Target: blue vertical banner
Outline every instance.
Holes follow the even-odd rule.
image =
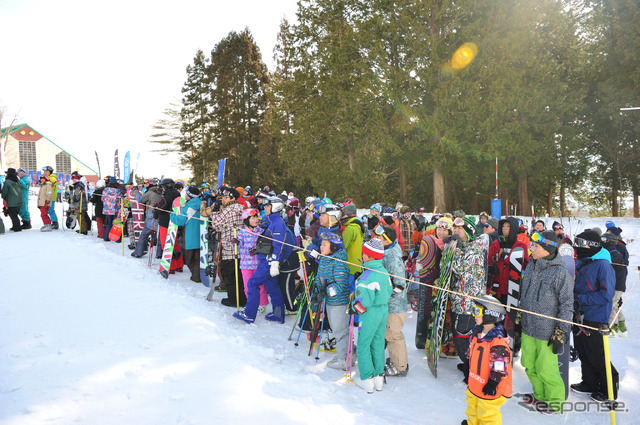
[[[124,157],[123,174],[123,179],[126,185],[130,182],[131,167],[130,158],[130,151],[127,151]]]
[[[37,171],[37,181],[38,185],[40,181],[40,176],[44,173],[41,171]]]
[[[34,172],[35,171],[31,170],[29,172],[29,179],[31,183],[32,186],[36,186],[38,182],[34,181]]]
[[[218,186],[222,186],[224,183],[224,174],[226,162],[226,158],[218,161],[219,168],[218,169]]]
[[[501,219],[502,215],[501,207],[502,205],[502,199],[498,198],[491,200],[491,216],[499,220]]]

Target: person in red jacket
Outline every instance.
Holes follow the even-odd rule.
[[[488,253],[488,268],[490,277],[487,292],[495,296],[504,304],[506,304],[508,290],[510,254],[512,250],[519,247],[524,249],[524,260],[522,268],[524,270],[529,260],[529,247],[522,241],[517,238],[519,229],[518,220],[512,217],[508,217],[499,221],[498,239],[491,244]]]

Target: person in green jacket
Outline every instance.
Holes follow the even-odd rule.
[[[29,195],[29,191],[31,184],[27,171],[23,168],[20,168],[16,171],[21,184],[22,204],[19,215],[22,219],[22,229],[25,230],[32,228],[30,221],[30,215],[28,207]]]
[[[18,178],[16,170],[13,168],[9,168],[6,172],[6,178],[3,184],[1,193],[3,198],[6,203],[7,214],[8,214],[12,222],[12,226],[11,231],[18,232],[22,230],[18,215],[22,204],[21,185]]]
[[[364,232],[362,223],[357,216],[357,210],[355,204],[349,204],[343,208],[341,221],[343,226],[342,237],[347,258],[349,270],[349,279],[350,291],[353,292],[355,288],[355,274],[361,272],[362,268],[358,265],[362,254],[362,247]]]
[[[350,313],[360,315],[360,327],[358,339],[358,366],[360,377],[359,385],[369,393],[382,390],[384,379],[385,353],[385,333],[388,314],[388,304],[392,291],[392,285],[387,271],[382,264],[382,260],[384,253],[384,247],[379,239],[371,239],[362,246],[362,257],[365,270],[357,280],[355,295],[351,304]]]

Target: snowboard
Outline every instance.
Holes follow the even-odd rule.
[[[437,378],[437,365],[440,354],[442,338],[445,324],[447,302],[449,293],[443,290],[439,290],[435,297],[434,309],[432,313],[433,320],[433,324],[429,338],[429,343],[425,349],[429,367],[433,375]],[[440,266],[440,274],[437,287],[448,290],[451,282],[453,261],[456,245],[455,240],[446,244],[443,250]]]
[[[166,279],[168,279],[176,239],[178,226],[170,221],[169,223],[163,253],[160,264],[160,274]],[[175,214],[180,214],[181,207],[184,205],[184,198],[181,196],[175,198],[172,205],[172,212]]]
[[[208,235],[208,264],[205,270],[206,274],[211,278],[210,283],[210,291],[206,298],[208,301],[212,301],[215,292],[218,261],[221,253],[220,232],[213,230],[211,230]]]
[[[422,269],[418,271],[414,271],[414,277],[419,279],[421,283],[418,288],[417,318],[416,325],[415,344],[417,349],[425,349],[426,343],[429,337],[429,325],[431,321],[431,314],[432,288],[439,271],[440,250],[437,246],[435,240],[432,236],[428,235],[422,239],[420,247],[420,257],[416,261],[422,265]]]
[[[570,340],[568,340],[563,346],[562,351],[558,355],[558,361],[560,373],[564,382],[565,390],[565,401],[568,397],[569,393],[569,380],[570,346]],[[567,270],[572,279],[575,279],[575,269],[574,248],[565,243],[558,248],[558,252],[565,264]],[[570,332],[567,337],[570,338]]]
[[[200,279],[202,284],[206,287],[210,287],[209,278],[207,273],[207,269],[209,262],[209,242],[208,238],[209,226],[209,218],[200,217],[200,262],[199,260],[200,268]]]
[[[118,219],[114,219],[113,224],[110,231],[108,236],[110,240],[116,242],[121,238],[122,234],[123,226],[123,222],[121,219],[117,218]]]
[[[142,204],[137,200],[134,192],[137,190],[137,186],[133,185],[127,189],[127,195],[130,203],[131,209],[131,220],[130,241],[134,250],[144,226],[144,212]]]
[[[509,308],[512,307],[518,307],[519,303],[522,279],[522,273],[524,258],[524,249],[520,247],[516,247],[509,252],[509,270],[506,315],[504,325],[506,331],[509,337],[509,343],[512,354],[512,359],[516,356],[520,346],[521,331],[515,324],[517,314],[517,310]]]

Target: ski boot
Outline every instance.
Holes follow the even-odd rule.
[[[24,230],[27,230],[32,228],[30,220],[23,220],[21,228]]]
[[[52,230],[56,230],[59,229],[59,226],[58,222],[55,221],[51,223],[51,228]]]
[[[618,325],[617,326],[617,330],[618,336],[622,338],[626,338],[627,336],[627,329],[625,323],[625,321],[619,321]]]

